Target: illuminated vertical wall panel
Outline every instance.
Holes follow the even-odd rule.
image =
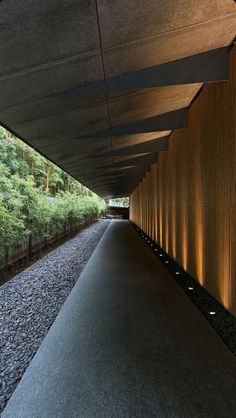
[[[226,308],[236,315],[236,48],[230,51],[229,62],[229,81],[207,84],[193,103],[188,112],[187,128],[174,131],[169,138],[169,146],[168,151],[160,152],[157,157],[157,162],[131,195],[131,219],[143,229],[187,271],[212,293]]]
[[[168,240],[170,244],[169,248],[169,252],[172,257],[176,259],[176,203],[176,171],[175,156],[173,147],[174,143],[170,141],[169,144],[169,197],[170,201],[169,222],[169,236]]]
[[[230,277],[228,293],[228,297],[229,309],[236,311],[236,137],[235,133],[236,129],[236,52],[233,54],[231,54],[231,58],[229,78],[233,81],[225,87],[225,93],[227,97],[230,97],[230,101],[227,101],[227,112],[229,116],[229,124],[228,129],[230,132],[230,137],[232,138],[231,145],[231,156],[232,162],[230,167],[230,171],[229,175],[230,179],[230,199],[231,197],[230,206],[230,251]]]
[[[157,196],[157,164],[155,164],[154,167],[153,172],[154,170],[153,176],[154,174],[154,185],[153,183],[154,189],[153,191],[154,195],[154,229],[154,233],[153,238],[156,242],[158,234],[158,213]]]

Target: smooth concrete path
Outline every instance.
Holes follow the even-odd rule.
[[[64,305],[4,411],[2,418],[137,418],[141,417],[174,418],[236,418],[236,359],[192,303],[127,221],[112,221],[81,276]]]

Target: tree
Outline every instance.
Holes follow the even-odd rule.
[[[110,199],[109,202],[109,206],[125,207],[129,207],[129,197],[122,197],[124,198],[120,198]]]
[[[0,246],[0,266],[6,264],[9,252],[22,243],[24,239],[34,236],[45,238],[55,235],[59,231],[63,231],[66,225],[78,227],[87,219],[94,219],[106,208],[103,200],[51,162],[46,159],[20,140],[16,138],[0,126],[0,233],[1,237]]]

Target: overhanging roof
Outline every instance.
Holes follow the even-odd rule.
[[[200,1],[188,0],[148,0],[144,2],[140,0],[54,0],[39,2],[27,0],[17,1],[0,1],[0,119],[3,124],[39,151],[103,197],[128,195],[155,158],[156,153],[168,149],[168,137],[172,130],[186,127],[186,110],[204,83],[227,79],[227,59],[228,47],[235,36],[236,20],[236,6],[233,0]]]

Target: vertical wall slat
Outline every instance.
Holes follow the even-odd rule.
[[[207,84],[193,103],[189,109],[187,128],[174,131],[169,139],[169,149],[158,154],[156,163],[131,195],[131,219],[146,232],[187,271],[204,286],[228,309],[236,316],[236,47],[230,51],[229,64],[229,81]]]

